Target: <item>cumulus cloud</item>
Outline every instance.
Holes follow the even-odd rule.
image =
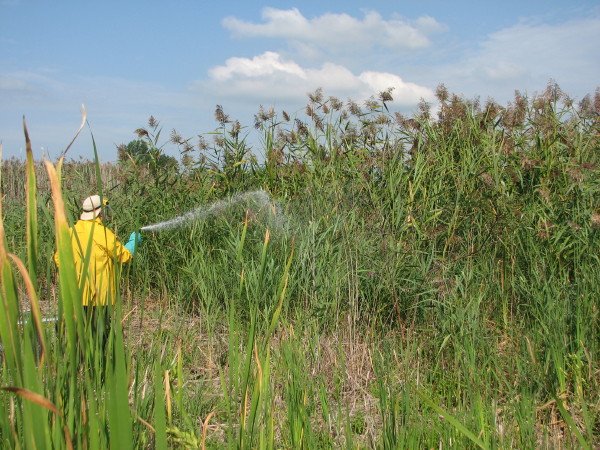
[[[257,37],[284,38],[295,47],[306,44],[328,52],[338,51],[342,49],[360,49],[365,50],[375,47],[382,47],[397,51],[418,49],[427,47],[431,44],[429,37],[446,29],[446,27],[427,15],[412,21],[397,17],[385,20],[379,13],[372,11],[366,12],[361,20],[346,14],[325,14],[309,20],[296,8],[285,10],[273,8],[264,8],[262,12],[263,23],[253,23],[229,16],[223,20],[223,26],[238,38]]]
[[[294,62],[284,62],[276,52],[266,52],[261,55],[255,57],[251,59],[246,58],[234,57],[227,60],[224,66],[219,66],[210,70],[210,74],[215,80],[222,81],[231,79],[235,76],[256,77],[268,75],[278,72],[295,75],[301,78],[305,78],[305,74],[302,68]]]
[[[380,92],[385,90],[390,87],[394,88],[392,93],[396,103],[405,106],[411,106],[415,105],[422,99],[429,101],[434,100],[434,94],[431,89],[411,82],[406,82],[399,76],[389,73],[367,71],[360,74],[358,78],[374,92]]]
[[[433,99],[433,93],[431,89],[411,82],[407,82],[397,75],[373,71],[365,71],[357,75],[344,66],[329,62],[323,64],[317,68],[305,68],[293,61],[284,59],[281,55],[275,52],[266,52],[253,58],[229,58],[224,65],[213,68],[210,72],[211,80],[196,85],[195,89],[200,88],[238,99],[245,98],[248,102],[285,101],[303,102],[307,93],[321,87],[327,95],[353,98],[357,100],[367,98],[391,87],[394,88],[393,94],[396,104],[405,106],[416,105],[422,97],[428,100]]]
[[[214,92],[221,96],[245,100],[249,103],[272,101],[303,104],[307,93],[321,87],[326,94],[358,100],[367,98],[393,86],[394,104],[404,106],[415,106],[423,98],[429,100],[434,98],[433,91],[428,87],[402,79],[399,75],[377,70],[377,54],[386,55],[386,61],[393,55],[425,49],[432,45],[430,37],[445,30],[445,26],[432,17],[423,16],[411,21],[397,15],[384,18],[376,11],[367,11],[359,18],[343,13],[329,13],[311,18],[304,16],[297,8],[289,9],[263,8],[261,22],[246,21],[232,16],[223,19],[223,25],[235,37],[242,38],[259,37],[276,39],[287,43],[287,49],[282,51],[268,51],[250,58],[233,57],[209,71],[209,79],[197,82],[192,89]]]

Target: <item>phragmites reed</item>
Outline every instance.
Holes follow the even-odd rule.
[[[295,125],[297,132],[300,137],[306,137],[308,134],[308,130],[305,124],[299,119],[295,119]]]
[[[220,126],[224,126],[225,124],[229,123],[229,115],[228,115],[224,113],[222,105],[217,105],[215,111],[214,115],[215,119],[220,125]]]
[[[154,129],[158,128],[159,124],[159,122],[151,115],[149,118],[148,122],[148,126],[152,129]]]
[[[363,114],[362,110],[356,102],[352,100],[348,100],[347,102],[347,106],[348,110],[352,115],[357,116],[362,116]]]
[[[435,94],[437,99],[443,104],[444,103],[449,99],[449,92],[446,86],[442,83],[437,86]]]
[[[146,137],[150,136],[149,135],[148,131],[144,128],[139,128],[134,131],[134,132],[140,139]]]
[[[69,441],[80,447],[173,448],[368,448],[449,448],[600,448],[598,421],[600,330],[598,259],[600,216],[598,169],[600,90],[576,104],[552,81],[541,95],[526,97],[517,91],[509,107],[452,94],[442,83],[436,88],[437,105],[422,101],[414,114],[393,111],[391,88],[362,103],[340,101],[316,89],[296,117],[261,106],[253,117],[260,139],[247,142],[240,122],[229,118],[218,104],[214,114],[219,128],[188,139],[173,129],[167,142],[161,142],[159,122],[152,117],[131,143],[119,146],[119,163],[113,166],[64,162],[62,172],[49,170],[55,207],[48,203],[49,184],[39,176],[36,196],[33,173],[16,160],[2,162],[0,209],[1,248],[17,265],[3,264],[0,333],[4,351],[0,356],[0,433],[4,448],[70,448]],[[94,187],[110,195],[115,214],[110,224],[120,239],[141,228],[144,236],[131,266],[123,267],[116,281],[123,291],[110,318],[111,331],[107,349],[94,340],[95,331],[84,319],[67,218],[78,220],[82,200]],[[33,247],[22,220],[38,226],[40,240],[28,255],[42,264],[33,288],[16,256]],[[33,327],[22,308],[38,295],[58,324]],[[179,159],[165,155],[168,143],[180,149]],[[41,338],[46,350],[41,362],[35,350]],[[57,269],[52,258],[57,249],[63,265]],[[63,232],[56,234],[55,210]]]
[[[381,92],[380,92],[378,96],[379,100],[383,103],[394,101],[393,100],[392,92],[395,88],[391,87]]]
[[[315,115],[314,110],[312,105],[306,105],[305,112],[305,113],[308,117],[312,117]]]
[[[365,107],[369,110],[375,110],[379,108],[379,102],[373,97],[368,98],[370,99],[365,100],[364,105],[365,103]]]
[[[340,111],[343,107],[343,102],[342,102],[338,99],[336,97],[330,96],[328,101],[331,107],[334,111]]]
[[[230,130],[228,132],[233,138],[237,138],[238,137],[241,130],[241,125],[239,121],[236,120],[232,122]]]
[[[528,105],[528,100],[517,89],[514,96],[514,102],[510,103],[509,104],[503,117],[503,122],[506,127],[510,129],[520,127],[524,122],[526,118],[527,111]]]
[[[323,100],[323,92],[322,88],[318,88],[313,92],[306,93],[311,103],[316,104],[320,104]]]
[[[173,128],[170,135],[170,142],[178,146],[186,158],[188,159],[192,157],[186,154],[194,150],[194,146],[191,144],[190,139],[185,139]]]
[[[260,104],[258,112],[254,116],[254,128],[259,129],[266,123],[271,121],[276,117],[276,113],[273,107],[266,109]],[[286,116],[287,114],[284,112]],[[289,116],[288,119],[289,121]]]

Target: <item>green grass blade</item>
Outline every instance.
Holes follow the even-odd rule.
[[[37,202],[37,187],[32,148],[24,116],[23,118],[23,125],[26,142],[26,183],[27,189],[26,193],[27,211],[26,223],[27,245],[28,261],[29,275],[32,281],[33,285],[37,287],[37,272],[38,244],[38,233]]]
[[[438,405],[430,398],[422,392],[416,389],[414,390],[422,401],[423,401],[435,411],[446,419],[450,423],[455,427],[455,429],[465,436],[475,444],[484,449],[488,449],[487,445],[482,441],[472,432],[459,421],[452,415]]]
[[[557,395],[554,398],[557,406],[560,411],[563,418],[567,424],[571,433],[573,433],[582,449],[591,449],[591,445],[586,440],[576,425],[570,413],[566,409],[563,404],[561,400]]]
[[[157,360],[155,364],[155,388],[154,417],[155,439],[155,448],[162,450],[166,450],[168,446],[167,445],[166,420],[165,405],[165,394],[163,386],[163,375],[160,363],[161,362]]]

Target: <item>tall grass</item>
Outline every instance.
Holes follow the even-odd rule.
[[[202,138],[196,146],[173,131],[170,141],[181,148],[181,164],[162,158],[159,123],[153,117],[147,128],[135,130],[143,144],[120,148],[120,161],[109,179],[96,161],[90,174],[94,188],[109,196],[115,212],[110,224],[121,235],[246,190],[263,189],[272,195],[281,226],[274,227],[250,204],[223,209],[223,213],[175,230],[146,234],[133,264],[121,273],[122,293],[110,318],[112,329],[107,351],[102,353],[81,311],[79,285],[73,275],[66,227],[78,215],[78,200],[90,194],[85,165],[45,163],[53,200],[28,150],[26,195],[6,195],[1,240],[3,314],[0,329],[4,349],[0,423],[0,437],[6,446],[84,446],[289,448],[422,448],[426,447],[545,448],[593,447],[599,445],[599,243],[598,112],[599,92],[576,105],[553,83],[543,94],[529,99],[518,93],[507,107],[460,98],[439,87],[437,115],[424,102],[412,118],[387,113],[392,90],[362,106],[312,92],[303,116],[259,109],[254,125],[261,135],[263,155],[254,156],[242,127],[217,107],[218,128],[211,143]],[[56,247],[63,262],[58,274],[49,260]],[[57,329],[40,319],[51,312],[59,315]],[[127,153],[128,149],[147,149],[149,153]],[[17,163],[3,166],[3,175]]]

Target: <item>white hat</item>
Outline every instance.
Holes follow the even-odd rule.
[[[91,196],[86,198],[83,202],[83,212],[80,217],[81,220],[91,220],[95,218],[100,214],[102,205],[101,201],[100,196],[96,195]]]

